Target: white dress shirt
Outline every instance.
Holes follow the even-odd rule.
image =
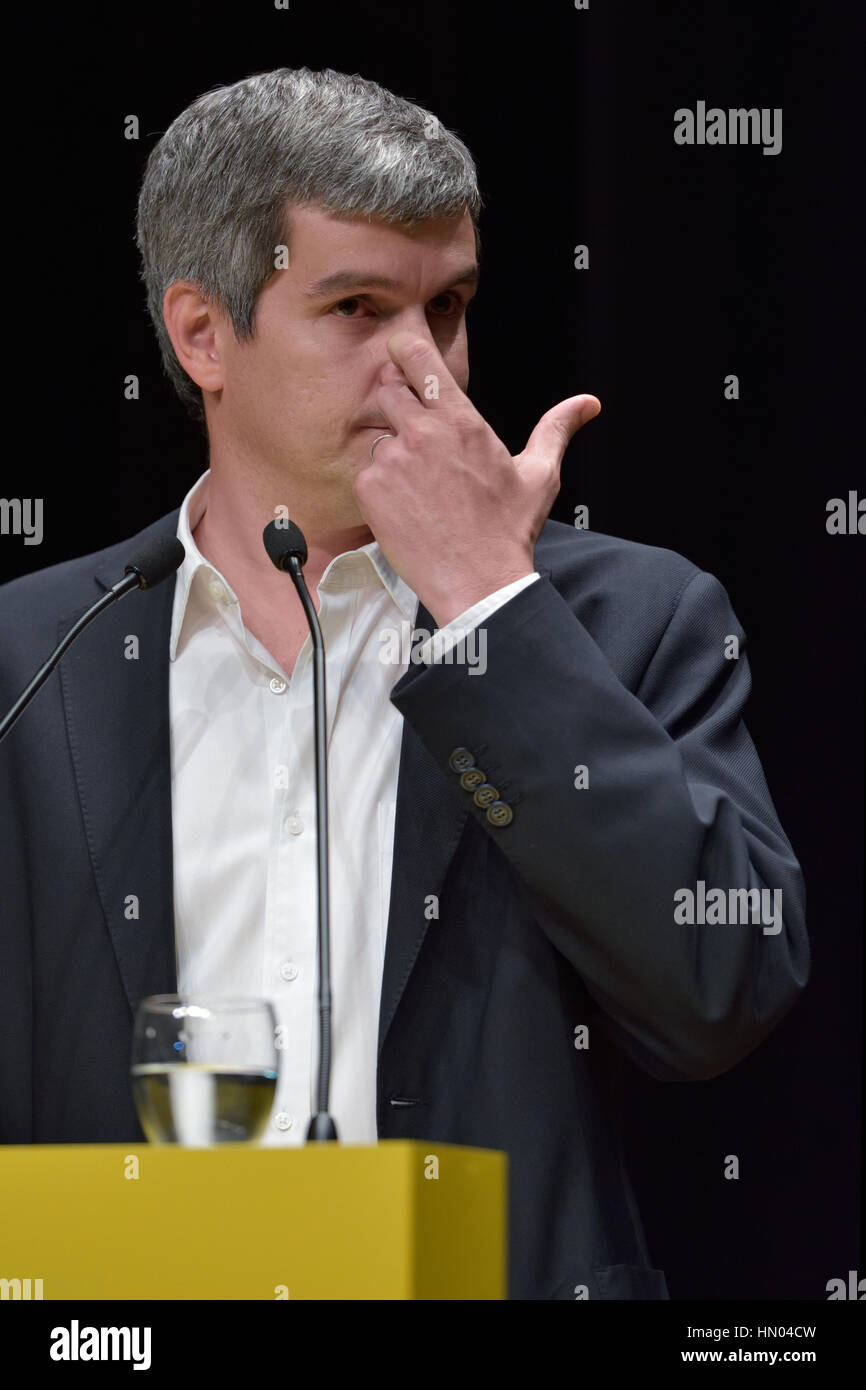
[[[291,678],[243,624],[239,601],[228,582],[198,551],[192,535],[208,504],[208,471],[182,501],[177,533],[186,554],[177,576],[170,644],[170,698],[175,929],[179,993],[259,997],[272,1002],[281,1040],[276,1100],[262,1144],[303,1145],[316,1097],[318,1074],[316,818],[311,638],[307,635]],[[383,661],[383,631],[411,633],[419,601],[374,542],[332,558],[317,586],[326,659],[330,865],[332,1060],[329,1108],[342,1143],[376,1143],[376,1085],[378,1021],[390,894],[396,798],[403,719],[388,695],[407,668],[405,640],[400,659]],[[498,590],[441,629],[441,659],[451,644],[539,576],[534,572]],[[432,642],[425,642],[420,655],[430,657]]]

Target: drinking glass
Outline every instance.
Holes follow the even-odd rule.
[[[275,1097],[278,1075],[275,1016],[271,1004],[263,999],[163,995],[144,998],[136,1013],[131,1070],[134,1099],[142,1127],[149,1141],[199,1147],[228,1143],[256,1143],[266,1129]]]

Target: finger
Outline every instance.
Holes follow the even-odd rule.
[[[376,395],[377,403],[389,426],[396,432],[411,419],[426,413],[425,408],[410,387],[403,383],[392,382],[378,388]]]
[[[592,395],[583,394],[562,401],[543,415],[529,437],[521,458],[528,461],[541,461],[558,467],[573,436],[582,426],[598,415],[601,409],[601,402]]]
[[[438,350],[433,342],[407,330],[393,335],[388,341],[387,346],[392,360],[401,368],[423,407],[433,409],[446,408],[466,399],[464,394],[448,369]]]

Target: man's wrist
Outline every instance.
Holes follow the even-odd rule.
[[[483,575],[478,574],[456,580],[452,577],[448,589],[435,595],[426,592],[418,595],[439,628],[443,628],[476,604],[510,583],[533,574],[535,569],[532,557],[505,567],[497,566],[495,571],[487,569]]]

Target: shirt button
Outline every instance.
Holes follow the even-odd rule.
[[[302,819],[297,815],[293,814],[286,819],[285,826],[286,830],[293,835],[298,835],[302,833],[304,827]]]
[[[281,1111],[274,1118],[273,1123],[278,1130],[285,1131],[290,1130],[294,1122],[293,1116],[287,1112]]]
[[[496,827],[503,827],[509,824],[514,820],[514,814],[512,808],[506,803],[500,800],[495,800],[487,807],[486,815],[489,822]]]
[[[283,679],[276,677],[272,677],[269,682],[269,689],[275,694],[283,694],[287,688],[287,684]]]
[[[280,976],[285,981],[292,981],[296,979],[299,973],[297,965],[291,962],[284,962],[280,968]]]
[[[214,599],[220,601],[226,598],[226,590],[222,583],[216,580],[211,580],[209,584],[210,592]]]

